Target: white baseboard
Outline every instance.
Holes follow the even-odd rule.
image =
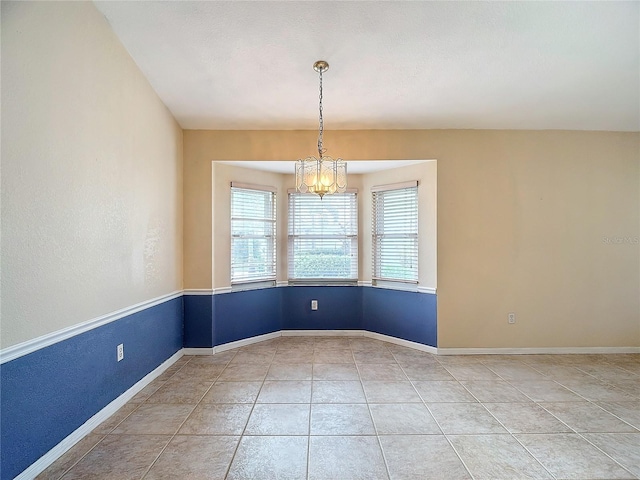
[[[438,355],[507,355],[552,354],[612,354],[635,353],[640,353],[640,347],[534,347],[528,348],[437,348]]]
[[[228,350],[240,347],[249,345],[260,342],[279,337],[281,335],[280,331],[270,333],[261,335],[240,340],[216,346],[213,349],[213,353],[219,353]]]
[[[212,355],[214,354],[214,350],[213,346],[208,348],[183,348],[183,354],[186,355],[191,355],[193,356],[198,355]]]
[[[281,333],[282,336],[363,336],[363,330],[282,330]]]
[[[364,336],[370,338],[381,340],[390,343],[410,348],[429,353],[434,354],[438,354],[439,352],[437,348],[419,343],[406,340],[395,337],[368,331],[363,331]]]
[[[107,419],[123,406],[145,387],[183,356],[183,351],[181,349],[114,400],[89,419],[82,425],[36,461],[13,480],[28,480],[36,477],[77,443],[90,433],[101,423]]]

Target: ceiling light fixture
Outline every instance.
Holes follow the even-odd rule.
[[[323,155],[326,150],[323,147],[323,99],[322,76],[330,67],[326,61],[320,60],[314,63],[313,67],[319,74],[319,125],[318,148],[318,158],[313,156],[297,160],[295,172],[296,178],[296,191],[302,193],[313,193],[322,197],[327,194],[345,193],[347,185],[347,175],[346,162],[340,158],[336,159]]]

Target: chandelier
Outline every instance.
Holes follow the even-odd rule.
[[[320,60],[314,63],[313,67],[319,74],[319,125],[318,148],[318,157],[311,156],[304,159],[297,159],[295,168],[296,182],[296,191],[300,193],[313,193],[322,197],[327,194],[345,193],[347,185],[347,175],[346,162],[340,158],[336,159],[323,155],[326,150],[323,147],[323,99],[322,74],[329,69],[329,65],[326,61]]]

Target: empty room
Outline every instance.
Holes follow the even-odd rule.
[[[0,479],[393,480],[640,479],[640,2],[222,1],[1,1],[0,339]]]

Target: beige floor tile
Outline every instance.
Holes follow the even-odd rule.
[[[165,381],[160,381],[157,379],[145,387],[133,397],[130,401],[130,403],[143,403],[165,383]]]
[[[314,381],[312,388],[312,403],[366,403],[366,399],[363,391],[361,382],[357,381],[341,380],[329,380],[325,381]]]
[[[308,480],[384,480],[389,478],[386,470],[384,461],[378,440],[375,436],[311,436],[309,450]]]
[[[66,452],[52,464],[37,476],[35,480],[58,480],[63,474],[83,457],[103,439],[105,435],[92,433],[82,439]]]
[[[510,435],[455,435],[448,438],[474,479],[480,480],[539,479],[550,479],[554,478]]]
[[[583,401],[584,399],[561,385],[553,381],[533,381],[528,380],[524,381],[510,381],[510,384],[526,395],[532,400],[536,402],[570,402]]]
[[[229,364],[218,378],[218,380],[225,381],[261,381],[265,378],[269,368],[269,364],[235,364],[233,365]]]
[[[366,380],[362,382],[366,398],[369,403],[406,403],[421,402],[422,400],[416,391],[411,382],[407,381],[372,381]]]
[[[440,364],[445,365],[466,365],[481,364],[486,357],[486,355],[437,355],[435,357]]]
[[[416,351],[415,354],[393,353],[395,359],[397,363],[403,367],[438,367],[442,366],[434,355],[423,352]]]
[[[64,475],[64,480],[84,479],[119,480],[140,479],[152,464],[172,437],[168,435],[107,435],[101,442]]]
[[[551,434],[545,435],[519,434],[515,436],[556,478],[569,479],[627,479],[635,477],[577,434]]]
[[[239,351],[235,356],[230,362],[230,365],[247,364],[260,364],[258,365],[270,364],[273,359],[275,355],[275,351]]]
[[[213,384],[212,380],[201,380],[197,377],[190,380],[176,380],[173,378],[168,381],[147,399],[147,403],[180,404],[187,404],[194,405],[198,403]]]
[[[414,384],[416,389],[424,401],[428,403],[445,402],[475,402],[477,401],[458,381],[415,381]]]
[[[126,418],[134,411],[138,408],[139,404],[129,402],[123,406],[113,414],[94,429],[92,433],[99,434],[106,434],[110,433],[115,428]]]
[[[217,381],[200,401],[203,403],[255,403],[262,386],[262,382],[231,382]]]
[[[236,354],[238,350],[231,350],[223,352],[217,353],[213,355],[195,355],[191,357],[190,363],[226,364],[231,361]]]
[[[365,351],[354,351],[353,353],[356,363],[363,364],[371,363],[373,364],[384,363],[388,363],[395,364],[396,360],[392,354],[387,350],[371,351],[363,350]]]
[[[174,434],[189,415],[194,410],[194,405],[172,404],[145,404],[141,405],[113,430],[113,434],[136,434],[140,435],[151,434]]]
[[[312,363],[285,364],[285,363],[280,364],[274,363],[270,367],[266,379],[269,380],[312,380]]]
[[[257,399],[257,403],[310,403],[311,399],[311,381],[265,381]]]
[[[353,352],[349,349],[316,349],[314,352],[313,363],[329,364],[334,363],[348,363],[346,364],[354,363]]]
[[[640,477],[640,433],[594,433],[592,434],[582,434],[588,441],[595,445],[606,453],[625,468],[638,477]]]
[[[456,379],[443,367],[438,365],[403,365],[402,367],[408,378],[413,381],[452,381]]]
[[[317,337],[314,346],[315,350],[324,350],[328,349],[331,350],[340,349],[351,350],[351,339],[347,337]]]
[[[484,403],[493,402],[503,403],[508,402],[514,402],[523,403],[531,401],[529,398],[505,381],[500,380],[490,381],[473,381],[466,380],[459,382],[479,401]]]
[[[592,380],[595,378],[571,365],[565,365],[557,363],[553,364],[540,365],[535,365],[533,368],[549,378],[547,379],[558,380],[566,379],[577,380]]]
[[[614,402],[635,400],[633,395],[594,378],[589,380],[558,380],[562,385],[589,400],[596,401],[607,401]]]
[[[601,380],[607,381],[616,380],[640,380],[640,377],[634,373],[614,365],[608,364],[595,364],[597,365],[578,366],[579,370],[583,371]]]
[[[254,480],[263,479],[298,480],[306,478],[308,443],[308,437],[266,436],[244,436],[241,441],[226,480]]]
[[[595,404],[590,402],[566,402],[562,403],[541,403],[540,405],[552,414],[561,420],[577,432],[590,432],[594,433],[601,432],[607,433],[626,432],[639,432],[634,427],[612,415]]]
[[[634,401],[630,402],[597,402],[597,404],[609,412],[640,430],[640,401]]]
[[[387,342],[371,338],[365,337],[349,337],[349,344],[350,348],[354,351],[368,350],[370,351],[383,349],[389,351],[396,346]],[[398,347],[401,348],[406,348],[404,347]]]
[[[638,446],[640,442],[640,355],[506,355],[440,356],[365,337],[284,337],[208,356],[183,356],[95,431],[108,435],[91,434],[50,466],[38,479],[57,479],[68,470],[68,478],[138,478],[151,468],[146,478],[224,478],[230,467],[229,478],[290,478],[305,480],[308,470],[310,479],[385,479],[426,479],[486,478],[503,480],[544,477],[551,473],[532,458],[532,452],[560,478],[624,478],[640,474]],[[576,435],[555,414],[582,432]],[[528,446],[524,449],[515,438],[519,438]]]
[[[367,404],[311,404],[311,420],[310,425],[311,431],[311,435],[375,435],[375,430]]]
[[[236,436],[215,436],[175,435],[145,477],[145,480],[174,479],[224,479],[240,438]]]
[[[314,356],[312,347],[308,349],[300,350],[298,346],[296,349],[290,349],[278,350],[275,354],[273,361],[274,364],[304,364],[313,363]]]
[[[218,364],[202,363],[190,362],[186,365],[169,380],[173,381],[179,379],[188,381],[189,380],[208,381],[212,383],[216,380],[225,367],[225,364]]]
[[[359,372],[362,380],[381,380],[402,381],[406,381],[407,377],[403,371],[398,365],[390,364],[360,364],[358,367]]]
[[[245,427],[253,406],[244,404],[199,404],[180,429],[178,433],[187,435],[191,434],[202,435],[238,435],[242,433]]]
[[[503,379],[508,381],[515,380],[545,380],[546,378],[543,374],[527,365],[523,364],[512,365],[510,364],[506,365],[502,364],[493,365],[489,364],[488,367],[495,373]]]
[[[464,365],[453,364],[449,365],[445,365],[446,370],[457,380],[499,380],[499,376],[487,367],[481,364],[474,364]]]
[[[573,432],[569,427],[538,405],[534,403],[488,403],[483,405],[488,409],[490,413],[500,421],[504,427],[512,433],[560,433]]]
[[[317,363],[313,365],[313,380],[359,380],[359,374],[355,364],[321,364]]]
[[[429,411],[423,404],[417,403],[395,403],[393,404],[373,404],[369,405],[376,430],[379,435],[398,434],[440,434],[442,433]]]
[[[636,379],[608,379],[608,383],[621,390],[632,395],[636,398],[640,398],[640,377]]]
[[[257,404],[253,409],[245,431],[245,435],[309,435],[309,430],[310,405],[306,404]]]
[[[428,404],[429,409],[440,427],[445,434],[470,434],[493,433],[507,433],[497,420],[479,403],[436,403],[432,404]]]
[[[470,480],[471,477],[452,447],[443,435],[384,435],[379,437],[391,480]]]

